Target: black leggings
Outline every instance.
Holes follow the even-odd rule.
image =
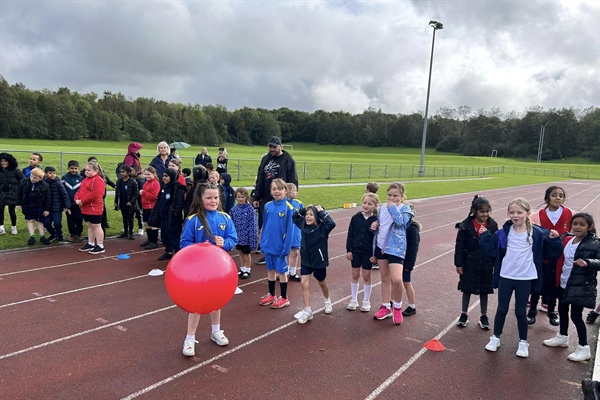
[[[485,315],[487,314],[488,302],[488,294],[486,293],[482,293],[479,295],[480,299],[480,309],[481,315]],[[464,293],[463,291],[462,298],[462,312],[467,313],[468,311],[470,300],[471,294],[469,293]]]
[[[513,290],[515,294],[515,315],[517,319],[517,323],[520,340],[527,340],[528,327],[527,318],[527,300],[531,290],[532,280],[516,280],[500,277],[498,289],[498,304],[494,322],[494,335],[499,338],[502,333],[503,328],[510,304]]]
[[[570,317],[576,328],[578,336],[579,343],[582,347],[587,345],[587,331],[585,323],[583,319],[583,307],[573,304],[565,303],[561,301],[564,294],[565,289],[560,287],[557,289],[558,297],[558,311],[560,320],[560,324],[559,328],[560,334],[565,336],[568,335],[569,315],[569,305],[570,307]]]
[[[17,222],[17,218],[15,210],[16,206],[14,205],[3,205],[1,206],[0,207],[0,225],[4,225],[4,221],[5,217],[4,212],[5,214],[5,207],[8,207],[9,214],[11,222],[11,226],[16,226]]]

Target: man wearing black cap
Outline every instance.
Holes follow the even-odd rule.
[[[254,199],[254,207],[258,207],[259,211],[259,228],[262,228],[262,212],[265,204],[273,199],[271,195],[270,188],[272,180],[278,178],[282,179],[287,183],[294,183],[298,188],[298,178],[295,161],[291,155],[283,149],[282,143],[279,137],[274,136],[269,139],[268,144],[269,151],[266,155],[262,157],[260,165],[258,169],[257,176]]]

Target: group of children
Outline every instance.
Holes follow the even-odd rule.
[[[484,349],[495,353],[500,346],[500,340],[513,292],[515,299],[514,306],[519,338],[516,356],[525,358],[529,356],[528,326],[535,324],[539,297],[546,305],[550,325],[559,326],[559,333],[553,338],[544,340],[543,344],[550,347],[568,347],[568,331],[569,317],[576,327],[579,343],[576,349],[567,358],[572,361],[588,361],[591,356],[583,314],[583,308],[595,308],[597,283],[596,274],[600,267],[600,241],[597,236],[593,216],[584,212],[575,212],[564,205],[566,194],[563,188],[551,185],[544,194],[545,207],[533,214],[530,205],[524,198],[518,198],[510,202],[507,209],[508,219],[501,228],[491,217],[491,206],[488,200],[475,195],[468,217],[456,226],[458,230],[455,249],[454,262],[459,278],[458,289],[462,291],[462,311],[456,324],[464,328],[469,322],[468,312],[470,295],[478,295],[480,302],[479,326],[485,330],[491,329],[487,313],[488,295],[497,290],[498,303],[493,326],[493,334]],[[594,322],[600,310],[591,310],[587,320],[588,324]],[[553,311],[558,303],[558,312]],[[528,302],[530,309],[527,313]]]

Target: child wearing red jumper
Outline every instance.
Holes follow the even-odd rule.
[[[80,206],[83,218],[87,225],[88,231],[88,243],[78,250],[85,252],[92,254],[100,254],[105,252],[104,243],[104,233],[101,225],[104,206],[103,199],[105,191],[105,181],[99,174],[100,169],[98,164],[94,162],[88,162],[84,169],[86,178],[82,182],[79,190],[74,197],[76,204]]]
[[[150,165],[144,171],[144,176],[146,180],[142,188],[139,192],[141,199],[141,204],[142,208],[144,225],[146,228],[147,240],[141,243],[140,246],[148,250],[154,249],[158,247],[158,228],[148,226],[148,222],[151,214],[161,190],[161,186],[156,175],[156,169]]]

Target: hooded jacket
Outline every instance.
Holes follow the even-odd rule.
[[[373,222],[377,221],[377,215],[373,214],[369,218],[365,218],[362,211],[355,214],[351,219],[348,229],[346,244],[346,251],[348,252],[373,254],[372,251],[372,246],[374,233],[370,228]]]
[[[27,200],[28,192],[32,191],[37,190],[40,201],[40,206],[43,212],[44,211],[52,212],[52,206],[51,202],[52,200],[48,183],[44,180],[40,181],[34,185],[30,179],[25,179],[20,182],[18,190],[17,201],[17,205],[27,208]]]
[[[166,222],[170,226],[181,225],[183,221],[183,212],[185,201],[186,188],[177,181],[178,172],[175,169],[168,168],[165,173],[170,177],[170,182],[162,187],[158,198],[152,213],[148,222],[148,225],[154,227],[160,227],[162,222]]]
[[[270,192],[270,186],[273,179],[279,178],[283,179],[286,183],[294,183],[298,188],[298,178],[295,161],[289,153],[282,149],[282,153],[279,157],[274,157],[269,154],[265,155],[261,160],[258,170],[255,194],[252,198],[256,201],[262,201],[263,204],[272,199]]]
[[[301,231],[301,265],[315,269],[327,267],[329,265],[328,252],[328,240],[330,232],[335,228],[336,224],[326,210],[317,211],[316,206],[309,206],[296,211],[293,215],[292,219],[294,223]],[[311,209],[315,216],[316,224],[312,225],[306,224],[305,217],[308,209]]]
[[[143,146],[139,143],[135,142],[131,142],[128,147],[128,151],[125,157],[123,164],[132,167],[136,167],[141,170],[140,156],[139,152]]]
[[[581,267],[574,264],[566,285],[562,301],[565,303],[573,304],[587,308],[594,308],[597,295],[597,273],[600,269],[600,239],[590,232],[578,245],[574,255],[574,260],[583,259],[588,263],[588,267]],[[556,278],[556,286],[559,287],[564,261],[564,252],[557,263]],[[574,236],[570,235],[566,235],[563,240],[564,247]]]
[[[97,174],[92,177],[87,177],[83,180],[79,189],[73,199],[82,201],[81,208],[82,214],[89,215],[102,215],[103,213],[104,205],[103,198],[105,194],[106,183],[100,174]]]
[[[388,207],[386,203],[379,208],[378,218],[387,209],[392,217],[393,222],[386,233],[385,239],[381,249],[383,254],[389,254],[401,258],[405,258],[406,248],[407,248],[406,235],[406,230],[411,223],[414,213],[408,204],[401,204],[397,206]],[[376,231],[373,241],[373,252],[377,244],[377,233]]]
[[[0,159],[4,159],[8,162],[8,166],[5,170],[0,166],[0,206],[13,206],[17,205],[17,194],[20,182],[25,178],[23,172],[18,169],[18,162],[11,154],[5,153],[0,153]]]
[[[229,213],[235,204],[235,193],[232,187],[231,188],[231,183],[232,179],[230,174],[226,173],[221,173],[221,177],[224,181],[223,186],[222,184],[224,201],[223,204],[223,212]]]
[[[65,188],[62,183],[58,178],[54,179],[50,179],[47,177],[43,179],[48,183],[51,196],[51,212],[62,212],[66,208],[71,208],[71,201]]]

